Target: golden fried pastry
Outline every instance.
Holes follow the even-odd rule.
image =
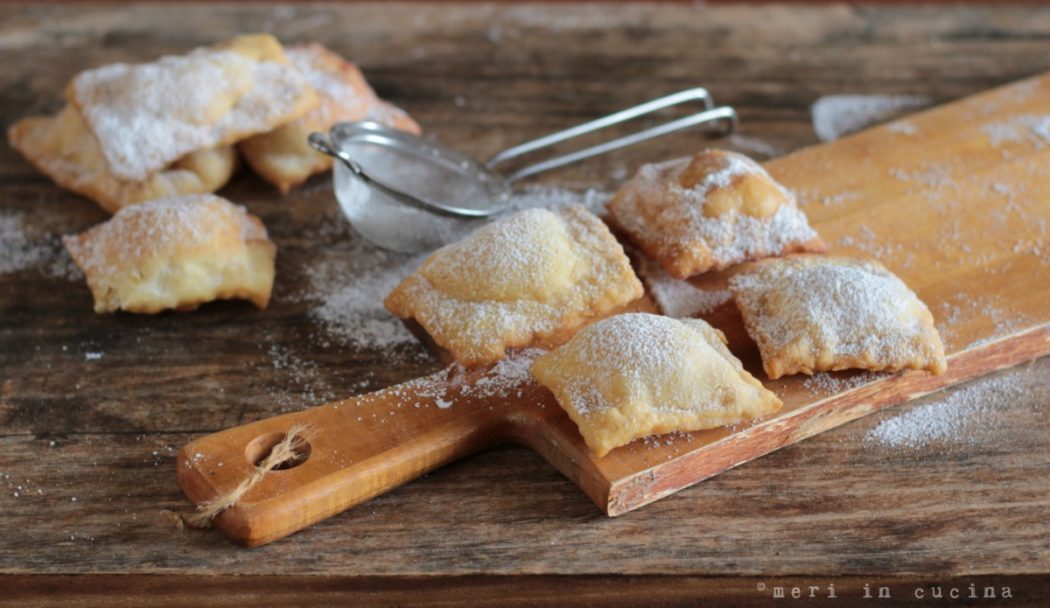
[[[650,257],[656,260],[673,276],[680,279],[711,270],[719,270],[741,262],[793,252],[824,250],[824,244],[810,226],[792,194],[771,178],[759,164],[741,154],[720,150],[705,150],[690,158],[642,166],[636,175],[621,187],[607,206],[609,222]]]
[[[96,140],[76,110],[67,106],[55,117],[37,116],[21,120],[9,127],[8,136],[11,145],[27,158],[38,170],[48,176],[60,186],[89,198],[111,213],[129,205],[153,199],[181,195],[211,193],[225,185],[237,167],[236,151],[230,146],[191,152],[173,164],[141,181],[128,181],[119,179],[110,172]]]
[[[67,90],[67,97],[95,136],[110,172],[118,180],[143,181],[191,152],[229,145],[252,135],[269,131],[300,117],[318,105],[317,96],[305,78],[288,62],[278,41],[265,33],[240,37],[214,48],[198,49],[182,56],[167,56],[151,63],[134,65],[114,64],[82,72],[73,79]]]
[[[583,207],[576,205],[557,211],[530,209],[498,220],[479,229],[461,241],[441,248],[432,254],[385,299],[385,306],[400,318],[414,318],[436,342],[464,366],[493,363],[503,357],[507,348],[525,346],[599,317],[642,296],[644,291],[622,248],[602,222]]]
[[[929,310],[902,281],[877,262],[830,256],[800,255],[779,259],[765,260],[747,265],[730,280],[730,288],[750,336],[758,345],[766,372],[772,380],[790,374],[849,369],[864,369],[874,371],[895,371],[903,369],[927,370],[939,375],[947,369],[944,348]]]
[[[641,437],[677,431],[691,431],[730,425],[772,413],[782,406],[780,399],[749,374],[729,351],[723,334],[700,319],[678,319],[643,313],[630,313],[613,316],[596,322],[582,329],[566,344],[536,359],[531,368],[532,375],[552,392],[561,406],[577,425],[587,445],[599,456]]]
[[[109,220],[78,235],[63,237],[65,245],[76,264],[83,270],[95,301],[95,311],[101,313],[122,310],[138,313],[156,313],[166,309],[191,310],[203,303],[218,299],[248,299],[261,309],[267,306],[273,285],[275,249],[261,221],[243,208],[214,195],[193,195],[154,200],[122,209]]]
[[[252,169],[284,193],[313,175],[331,169],[332,158],[314,150],[307,144],[307,138],[311,132],[327,132],[335,123],[365,120],[371,120],[415,134],[421,132],[418,124],[404,111],[379,99],[356,66],[319,44],[305,44],[289,47],[286,52],[288,58],[317,92],[320,102],[318,107],[296,120],[273,131],[258,135],[241,142],[239,148]]]

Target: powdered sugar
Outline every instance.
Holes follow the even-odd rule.
[[[998,147],[1006,143],[1026,143],[1040,149],[1050,145],[1050,115],[1023,114],[1013,117],[1007,121],[988,124],[982,128],[992,146]]]
[[[291,66],[268,61],[258,61],[236,52],[199,49],[183,56],[166,56],[152,63],[137,65],[118,63],[82,72],[71,83],[71,96],[96,137],[113,175],[124,180],[140,181],[192,151],[216,146],[272,129],[303,103],[303,95],[311,92],[306,80]]]
[[[608,436],[623,439],[611,442],[618,446],[660,428],[690,430],[719,426],[755,415],[754,407],[760,410],[780,405],[774,395],[763,389],[744,371],[740,363],[725,346],[718,331],[697,318],[678,320],[648,313],[626,313],[602,319],[580,330],[567,344],[538,361],[533,370],[538,380],[552,390],[561,404],[580,425],[582,433],[591,447],[609,443]],[[612,428],[596,433],[590,422],[600,420],[594,414],[608,415],[610,409],[618,412],[609,419]]]
[[[367,349],[386,350],[418,342],[401,321],[386,311],[382,303],[384,297],[423,260],[423,256],[412,256],[387,252],[357,240],[351,246],[331,249],[306,268],[308,289],[296,297],[310,303],[309,316],[325,330],[325,334],[339,343]]]
[[[356,238],[349,242],[335,243],[305,269],[308,288],[294,297],[312,304],[308,315],[322,327],[327,338],[359,348],[388,351],[414,346],[408,356],[425,356],[417,340],[398,318],[388,312],[383,305],[383,299],[426,258],[427,253],[412,255],[386,251]],[[558,209],[574,204],[583,204],[591,209],[600,208],[608,196],[592,189],[581,193],[559,188],[536,186],[527,188],[510,199],[509,208],[516,210],[539,208]],[[322,229],[325,234],[339,236],[332,230],[333,223],[341,228],[344,224],[342,218],[334,218],[334,222],[327,222]],[[416,227],[421,231],[425,226]]]
[[[80,267],[89,274],[97,273],[99,277],[118,275],[127,271],[127,264],[148,259],[170,252],[174,248],[190,249],[196,245],[207,244],[233,226],[240,226],[244,239],[265,238],[265,231],[249,220],[245,209],[213,195],[189,195],[158,199],[120,209],[110,220],[80,235],[65,238],[66,246],[77,260]]]
[[[730,287],[745,317],[749,333],[760,345],[764,362],[780,356],[784,349],[801,344],[813,359],[830,359],[836,363],[845,361],[866,362],[861,367],[898,369],[905,363],[932,363],[936,358],[934,341],[939,342],[931,326],[932,320],[924,306],[900,279],[874,263],[843,258],[809,258],[788,259],[758,266],[750,272],[739,274],[730,279]]]
[[[726,188],[738,177],[749,174],[766,174],[764,169],[748,157],[738,154],[728,154],[723,157],[723,161],[719,169],[706,173],[698,183],[690,188],[683,190],[683,194],[697,206],[702,206],[708,194],[715,188]],[[639,171],[639,175],[645,175],[644,179],[652,179],[659,175],[666,175],[669,168],[671,173],[679,174],[688,167],[690,163],[689,159],[679,159],[656,165],[644,167]]]
[[[946,448],[963,445],[979,445],[1008,440],[997,432],[1005,425],[1009,407],[1017,403],[1046,403],[1050,398],[1050,385],[1047,381],[1045,367],[1034,364],[994,376],[976,380],[943,396],[935,401],[917,405],[889,418],[883,419],[863,436],[865,443],[906,450],[918,450],[934,445]]]
[[[457,360],[476,364],[499,359],[507,345],[522,346],[579,323],[581,319],[611,310],[641,296],[643,291],[621,247],[601,221],[581,207],[573,206],[554,212],[544,209],[531,209],[507,216],[484,226],[465,239],[437,250],[418,271],[409,276],[386,300],[397,315],[415,319],[425,326],[436,342],[453,353]]]
[[[661,259],[679,260],[682,266],[700,266],[700,260],[688,261],[686,253],[697,248],[706,250],[704,269],[718,269],[750,259],[779,254],[789,248],[817,238],[804,213],[798,208],[793,194],[776,184],[760,165],[740,154],[717,151],[709,151],[695,157],[642,166],[632,180],[626,184],[609,207],[615,221],[638,244],[647,250],[659,250]],[[708,197],[714,190],[730,187],[737,178],[747,175],[758,176],[779,195],[780,203],[769,216],[750,215],[735,207],[713,214],[708,208]],[[718,167],[705,173],[691,187],[684,187],[679,180],[686,172],[698,169],[697,163],[709,163]]]
[[[850,133],[855,132],[906,112],[930,105],[930,100],[924,96],[908,95],[831,95],[819,98],[811,107],[811,114],[814,131],[821,141],[832,141]],[[895,128],[895,133],[910,133],[909,127],[903,125]]]
[[[34,228],[24,214],[9,210],[0,210],[0,275],[29,271],[33,271],[48,277],[75,280],[82,278],[80,271],[76,268],[62,246],[59,236],[46,234]]]
[[[365,105],[377,101],[371,90],[357,72],[354,78],[340,78],[341,72],[333,72],[329,52],[321,46],[312,44],[292,46],[285,51],[288,59],[316,91],[340,105],[349,113],[356,108],[359,115],[365,115]]]
[[[707,290],[699,288],[686,280],[679,280],[672,277],[657,263],[647,258],[641,258],[637,271],[648,287],[649,292],[664,315],[678,318],[702,315],[710,312],[730,299],[732,294],[727,290]]]
[[[520,396],[520,391],[526,383],[531,382],[532,378],[529,371],[535,359],[546,352],[535,347],[510,352],[483,375],[471,383],[464,380],[469,370],[458,364],[451,365],[449,377],[452,384],[460,389],[461,394],[484,398],[500,396],[505,397]]]
[[[365,395],[359,398],[359,404],[366,407],[377,399],[391,395],[398,399],[398,408],[421,408],[433,406],[441,410],[453,409],[461,399],[499,399],[521,397],[525,386],[533,381],[528,371],[535,359],[546,351],[538,349],[525,349],[518,351],[510,351],[506,357],[490,368],[480,372],[476,369],[470,370],[458,364],[454,364],[436,373],[388,388],[382,391]]]
[[[802,382],[803,386],[811,392],[825,394],[836,394],[848,391],[885,378],[885,374],[866,372],[819,372],[805,378]]]
[[[886,128],[889,132],[902,135],[916,135],[918,131],[917,127],[909,121],[905,120],[900,120],[889,124]]]

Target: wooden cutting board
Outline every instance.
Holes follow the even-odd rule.
[[[1050,78],[1048,74],[952,103],[828,144],[806,149],[766,164],[771,174],[796,191],[811,221],[835,253],[876,258],[900,276],[931,307],[949,354],[949,372],[939,377],[913,372],[891,375],[844,373],[766,381],[756,351],[730,302],[703,316],[727,334],[731,347],[752,373],[783,398],[785,407],[773,417],[742,426],[640,440],[597,459],[588,452],[574,426],[546,390],[527,379],[524,362],[512,358],[493,369],[465,370],[452,366],[431,376],[374,393],[245,425],[196,440],[182,448],[177,463],[179,483],[190,500],[198,503],[229,491],[252,473],[253,465],[293,425],[306,423],[312,430],[309,453],[296,466],[268,474],[235,505],[216,517],[215,525],[233,540],[251,546],[268,543],[366,500],[444,464],[497,443],[516,442],[532,447],[573,481],[609,516],[622,514],[764,454],[875,411],[1050,352]],[[695,287],[724,289],[725,276],[717,272],[694,280]]]

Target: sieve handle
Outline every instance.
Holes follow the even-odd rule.
[[[694,101],[702,102],[705,109],[700,112],[645,130],[573,152],[554,157],[525,167],[505,178],[510,182],[658,137],[700,125],[715,122],[721,123],[723,134],[730,134],[735,130],[738,120],[735,110],[728,106],[714,107],[710,94],[703,88],[694,88],[656,99],[577,126],[520,144],[498,153],[485,162],[485,166],[490,169],[511,160],[565,141],[652,113],[662,109]]]

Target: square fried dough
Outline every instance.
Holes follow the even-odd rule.
[[[850,369],[863,369],[873,371],[926,370],[939,375],[947,369],[944,348],[928,308],[902,281],[878,262],[833,256],[799,255],[750,263],[730,279],[729,286],[749,334],[758,345],[765,370],[772,380],[789,374]]]

